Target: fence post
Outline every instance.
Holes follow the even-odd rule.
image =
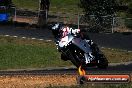
[[[114,33],[114,29],[115,19],[113,15],[112,22],[112,33]]]
[[[48,14],[48,10],[46,8],[46,17],[45,21],[46,19],[46,23],[47,25]]]
[[[12,21],[16,21],[16,7],[10,7],[14,9],[13,14],[14,15],[13,18],[14,20]]]
[[[15,19],[14,19],[16,22],[16,7],[15,10]]]
[[[80,27],[80,16],[78,12],[78,30]]]

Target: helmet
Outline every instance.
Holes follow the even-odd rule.
[[[56,23],[58,24],[54,24],[51,29],[52,29],[52,31],[53,35],[57,37],[58,36],[60,35],[61,27],[62,29],[62,24]]]
[[[58,24],[54,24],[52,27],[52,30],[60,30],[62,26],[61,24],[57,23]]]

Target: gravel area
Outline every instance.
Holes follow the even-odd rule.
[[[42,88],[50,86],[67,86],[76,85],[76,77],[78,76],[74,75],[75,76],[71,75],[52,75],[36,76],[30,76],[26,75],[28,76],[0,76],[0,88],[36,88],[36,87],[38,88]]]

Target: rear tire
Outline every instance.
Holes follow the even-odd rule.
[[[106,69],[108,66],[108,61],[104,55],[100,55],[99,58],[99,62],[97,66],[98,68],[102,69]]]

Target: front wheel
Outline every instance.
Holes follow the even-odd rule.
[[[84,70],[86,67],[84,55],[84,53],[79,50],[77,50],[77,51],[72,53],[71,63],[72,62],[78,69],[81,65]]]
[[[81,64],[79,60],[77,58],[73,57],[72,56],[71,61],[78,69]]]
[[[61,55],[61,59],[65,61],[69,60],[69,59],[66,55],[62,53]]]

